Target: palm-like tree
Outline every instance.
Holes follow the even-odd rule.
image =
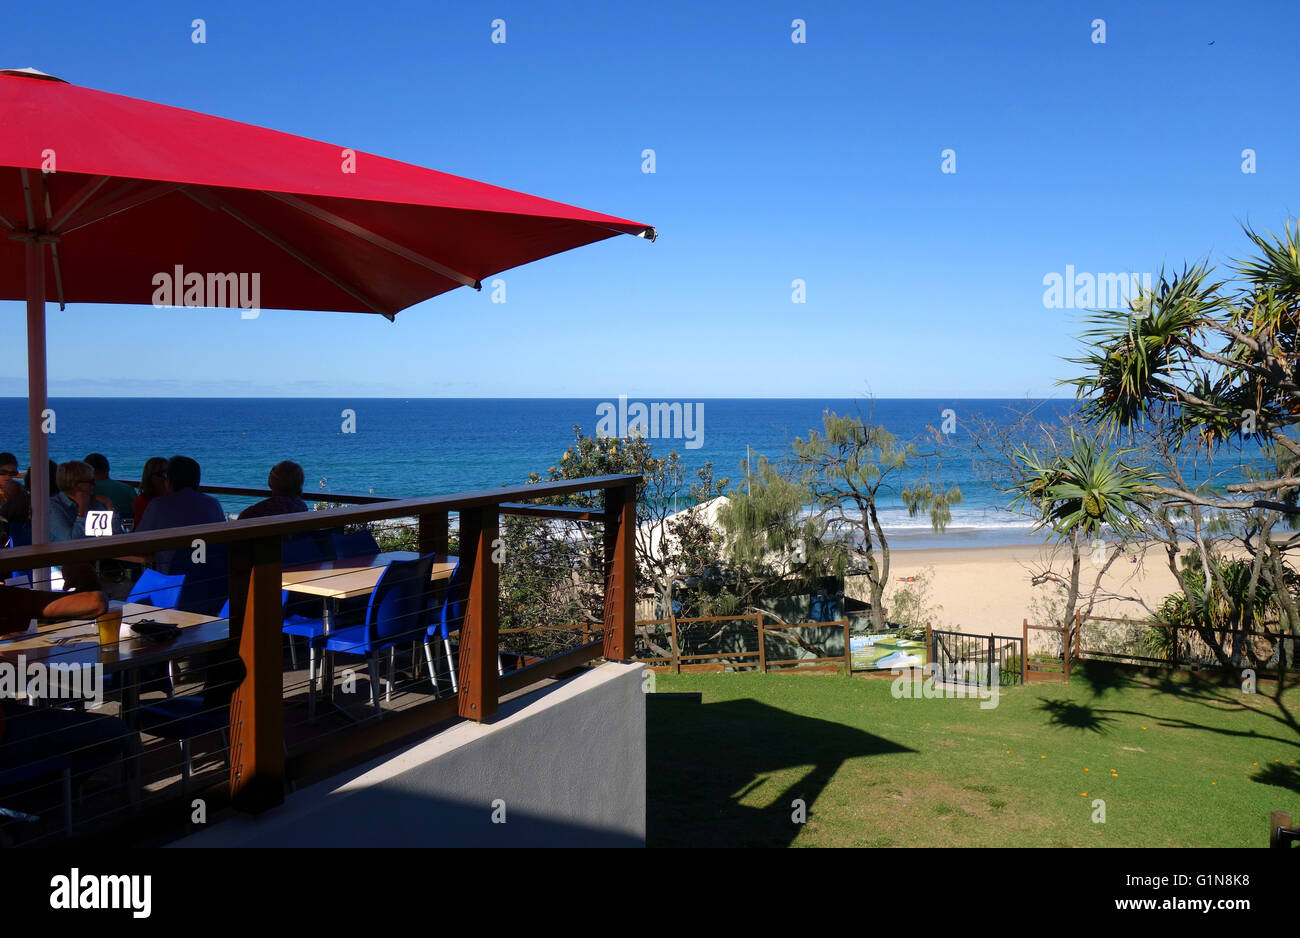
[[[1072,560],[1063,622],[1068,648],[1078,597],[1084,539],[1099,539],[1107,531],[1124,540],[1141,534],[1140,512],[1147,503],[1141,487],[1152,479],[1149,471],[1127,465],[1122,458],[1127,451],[1113,452],[1096,440],[1087,438],[1071,430],[1069,450],[1044,454],[1027,448],[1015,453],[1023,473],[1013,483],[1012,509],[1029,508],[1036,517],[1034,531],[1050,527],[1061,543],[1069,546]]]
[[[1050,526],[1059,537],[1068,538],[1076,535],[1098,537],[1108,528],[1119,536],[1131,536],[1142,531],[1138,509],[1146,503],[1140,488],[1152,479],[1150,471],[1126,465],[1121,458],[1127,451],[1112,452],[1095,439],[1089,439],[1071,430],[1069,452],[1044,455],[1029,449],[1022,449],[1015,454],[1025,473],[1014,485],[1013,509],[1033,505],[1037,517],[1035,530]]]

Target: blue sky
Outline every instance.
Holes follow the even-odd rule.
[[[50,305],[50,391],[56,395],[456,396],[711,397],[911,397],[1061,395],[1080,311],[1044,308],[1044,276],[1053,272],[1140,272],[1243,252],[1240,221],[1275,230],[1300,211],[1300,128],[1291,91],[1300,50],[1300,3],[1078,2],[835,4],[797,0],[710,3],[510,2],[399,5],[384,3],[127,3],[6,4],[0,16],[0,67],[33,66],[73,82],[309,136],[656,225],[659,242],[620,237],[506,273],[507,303],[464,289],[408,310],[393,324],[369,315],[269,311],[245,321],[234,310],[161,311],[148,307]],[[0,302],[0,322],[12,353],[0,363],[0,395],[25,396],[22,304]],[[206,19],[207,43],[191,43],[192,18]],[[806,44],[791,43],[793,19],[806,20]],[[490,42],[495,18],[506,20],[506,44]],[[956,151],[956,173],[941,173],[942,150]],[[794,279],[806,281],[806,304],[790,302]],[[1256,151],[1257,172],[1241,172],[1243,149]],[[643,149],[656,150],[656,173],[642,173]],[[1106,43],[1092,42],[1094,19],[1105,19]]]

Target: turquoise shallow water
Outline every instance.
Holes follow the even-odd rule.
[[[60,462],[100,450],[111,460],[114,476],[137,479],[145,458],[180,453],[199,459],[206,482],[236,485],[263,485],[270,465],[287,457],[304,465],[309,493],[323,480],[331,491],[409,496],[450,493],[518,483],[556,463],[572,437],[574,424],[593,434],[602,417],[612,414],[611,428],[617,432],[620,402],[589,399],[230,399],[52,398],[56,421],[50,454]],[[1023,522],[997,508],[1007,500],[982,481],[965,447],[964,427],[980,414],[996,420],[1033,402],[1044,419],[1070,411],[1073,401],[921,400],[713,399],[687,402],[693,421],[673,424],[674,439],[653,439],[656,452],[677,449],[690,469],[712,460],[717,474],[742,480],[746,449],[776,457],[791,438],[819,425],[826,407],[842,413],[873,409],[874,417],[902,439],[920,438],[928,426],[940,427],[949,408],[956,422],[942,476],[945,485],[958,484],[965,494],[948,532],[935,536],[924,519],[910,519],[897,498],[886,502],[883,517],[899,547],[976,546],[1032,541]],[[0,449],[13,451],[27,464],[26,400],[0,397]],[[345,432],[346,411],[354,413],[354,432]],[[622,406],[634,420],[636,400]],[[245,503],[225,498],[229,511]]]

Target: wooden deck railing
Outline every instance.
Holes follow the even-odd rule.
[[[598,658],[624,660],[632,656],[636,581],[634,545],[637,476],[603,476],[422,498],[320,494],[314,499],[355,503],[350,507],[1,550],[0,574],[177,549],[191,550],[195,542],[226,545],[229,551],[230,632],[246,672],[231,701],[229,798],[232,805],[254,813],[282,803],[287,779],[320,773],[395,740],[406,738],[456,715],[475,721],[489,721],[497,711],[499,697]],[[423,703],[330,739],[329,744],[286,755],[284,745],[284,693],[282,675],[281,547],[284,536],[352,524],[417,517],[420,553],[446,553],[452,513],[459,515],[460,562],[468,580],[467,615],[460,631],[459,692],[455,697]],[[600,639],[499,677],[497,672],[499,571],[493,556],[499,537],[499,517],[503,514],[604,522],[604,627]],[[604,511],[538,505],[535,500],[602,490]],[[204,492],[265,497],[267,490],[205,485]]]

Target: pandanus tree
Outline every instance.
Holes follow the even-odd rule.
[[[1045,452],[1024,448],[1015,453],[1022,472],[1014,482],[1012,508],[1027,512],[1035,519],[1034,530],[1050,529],[1061,544],[1068,548],[1071,563],[1062,622],[1067,644],[1072,638],[1074,617],[1079,598],[1081,571],[1085,549],[1099,559],[1104,536],[1128,540],[1142,533],[1141,513],[1146,501],[1140,490],[1150,477],[1148,470],[1128,465],[1122,458],[1128,451],[1112,452],[1100,442],[1070,430],[1067,449]]]
[[[870,589],[872,626],[878,631],[886,628],[885,590],[889,583],[890,545],[879,510],[895,496],[912,516],[927,514],[935,530],[943,530],[951,519],[951,507],[961,502],[960,488],[941,486],[931,477],[938,453],[924,451],[914,443],[902,441],[868,416],[840,415],[828,410],[824,413],[822,430],[811,430],[806,438],[794,439],[779,471],[763,462],[760,475],[750,480],[750,490],[733,492],[728,510],[719,518],[727,528],[733,557],[740,560],[773,551],[794,557],[810,582],[820,574],[862,573]]]
[[[1245,608],[1254,608],[1254,593],[1265,590],[1278,600],[1284,630],[1294,636],[1300,627],[1285,548],[1269,535],[1283,517],[1291,522],[1300,486],[1300,441],[1295,433],[1300,415],[1300,227],[1290,219],[1279,236],[1243,227],[1252,252],[1246,259],[1231,262],[1229,278],[1216,279],[1208,262],[1184,268],[1181,273],[1161,274],[1159,283],[1125,310],[1098,311],[1084,334],[1085,354],[1073,360],[1084,372],[1071,381],[1083,403],[1083,414],[1104,434],[1156,430],[1176,458],[1181,448],[1198,448],[1212,455],[1230,442],[1259,444],[1266,469],[1241,465],[1240,480],[1210,491],[1189,486],[1173,471],[1142,490],[1156,501],[1158,512],[1185,512],[1208,598],[1201,603],[1207,610],[1217,607],[1213,595],[1230,596],[1225,564],[1217,563],[1205,539],[1206,526],[1225,516],[1235,518],[1241,546],[1250,560]],[[1172,550],[1169,563],[1187,598],[1194,592]],[[1224,663],[1238,654],[1227,655],[1211,634],[1206,638]],[[1278,659],[1279,669],[1286,669],[1285,642]]]

